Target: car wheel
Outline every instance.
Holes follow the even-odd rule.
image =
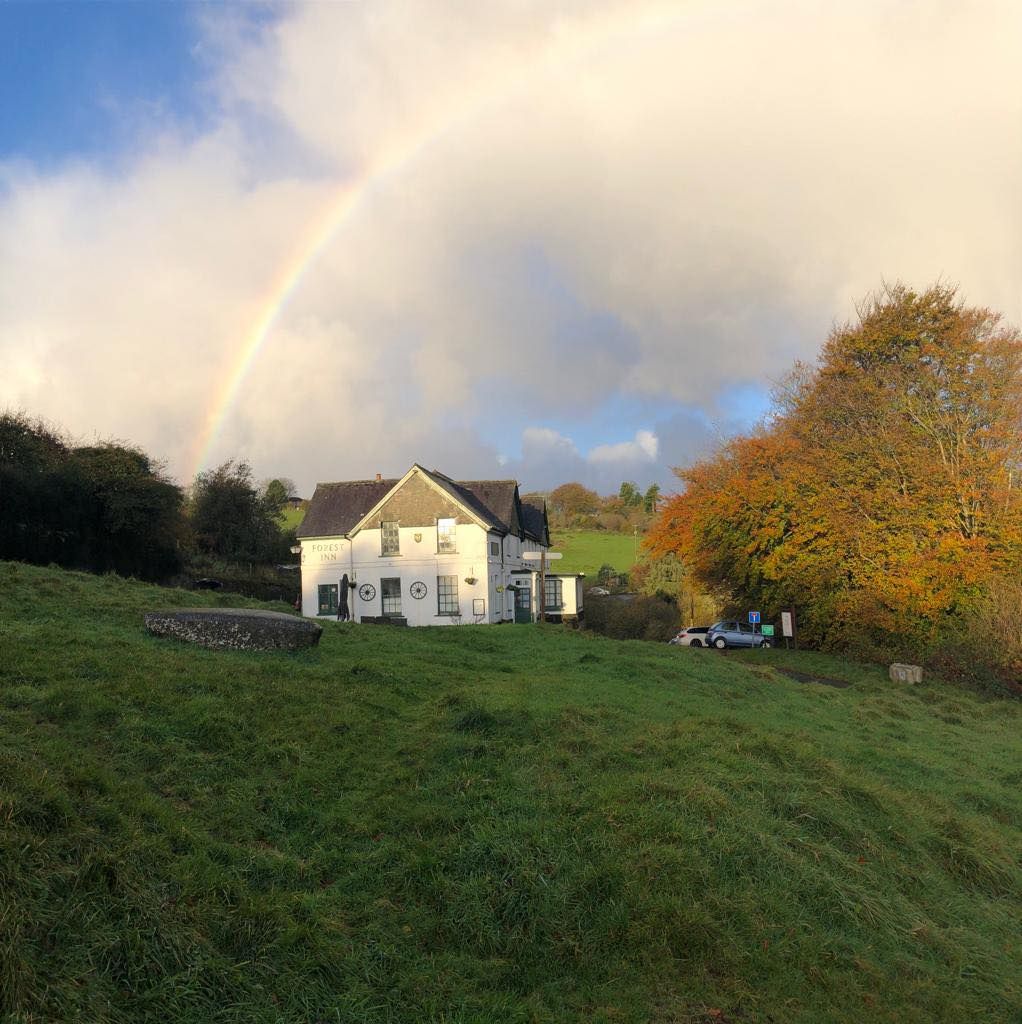
[[[722,637],[717,637],[713,642],[714,647],[719,650],[725,649],[727,645],[726,640]]]
[[[763,640],[760,645],[760,649],[768,649],[772,648],[772,642],[769,640]]]
[[[702,645],[701,641],[697,639],[693,639],[688,646],[693,647],[701,647]]]

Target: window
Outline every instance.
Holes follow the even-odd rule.
[[[546,578],[544,582],[545,586],[544,595],[544,607],[546,611],[557,610],[563,609],[563,581],[558,578]]]
[[[490,541],[490,554],[495,557],[499,556],[500,552],[499,543],[495,541]]]
[[[516,605],[519,609],[526,610],[531,609],[531,593],[528,582],[521,582],[517,584],[516,595]]]
[[[383,578],[380,582],[382,609],[383,615],[401,615],[401,578]]]
[[[437,519],[437,549],[438,553],[456,553],[456,522],[454,518]]]
[[[318,590],[318,614],[322,615],[329,614],[336,614],[338,603],[338,587],[335,583],[326,585],[319,585]]]
[[[460,615],[460,607],[458,595],[458,577],[454,575],[437,576],[438,600],[438,615]]]
[[[399,530],[398,522],[383,522],[381,530],[381,551],[382,555],[395,555],[400,553]]]

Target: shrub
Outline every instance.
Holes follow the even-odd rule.
[[[656,641],[667,641],[679,631],[680,617],[676,603],[670,598],[662,595],[648,596],[621,595],[604,597],[588,596],[586,606],[586,625],[589,629],[615,639],[640,639]]]

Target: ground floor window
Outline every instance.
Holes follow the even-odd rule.
[[[460,613],[460,607],[458,593],[458,577],[454,575],[437,576],[438,600],[438,615],[456,615]]]
[[[545,586],[544,593],[544,607],[546,611],[560,611],[563,607],[563,580],[555,578],[547,578],[543,581]]]
[[[401,615],[401,578],[383,578],[380,582],[382,609],[383,615]]]
[[[338,605],[338,585],[334,584],[318,585],[318,614],[322,615],[327,614],[336,614]]]

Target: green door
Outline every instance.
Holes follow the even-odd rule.
[[[531,597],[531,591],[527,584],[519,584],[515,591],[515,623],[532,623]]]

